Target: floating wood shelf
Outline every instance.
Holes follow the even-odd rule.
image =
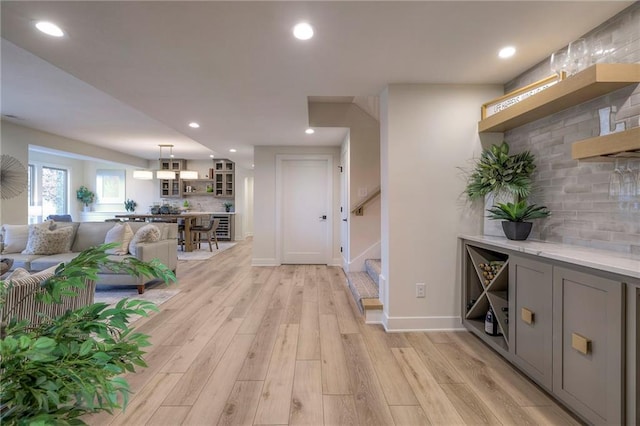
[[[640,127],[636,127],[628,130],[607,135],[592,138],[572,143],[572,159],[591,161],[611,161],[617,158],[640,158]]]
[[[522,101],[479,122],[478,127],[480,133],[491,132],[503,132],[520,126],[606,94],[635,83],[640,83],[640,64],[596,64]]]

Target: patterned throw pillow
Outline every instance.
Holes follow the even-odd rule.
[[[26,269],[22,268],[16,268],[10,275],[6,277],[5,281],[8,282],[23,279],[31,276],[31,275]]]
[[[112,228],[108,231],[105,237],[105,243],[119,243],[120,245],[114,248],[108,250],[105,252],[109,254],[120,255],[126,255],[128,252],[129,245],[134,235],[129,224],[126,223],[122,224],[117,224]]]
[[[129,245],[129,253],[135,256],[136,254],[137,245],[140,243],[146,243],[155,242],[159,241],[161,236],[161,232],[159,228],[154,225],[150,224],[142,227],[136,232],[134,236]]]
[[[22,254],[32,254],[47,255],[67,252],[69,247],[73,232],[73,227],[67,227],[51,230],[38,226],[34,226],[29,229],[29,235],[26,248],[22,252]]]

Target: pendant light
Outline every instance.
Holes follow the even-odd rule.
[[[133,173],[133,177],[134,179],[147,180],[151,180],[153,177],[153,172],[149,170],[134,170]]]
[[[175,171],[169,170],[165,170],[161,169],[156,171],[156,179],[176,179]],[[173,158],[172,150],[173,146],[172,144],[159,144],[160,154],[159,161],[162,161],[163,157],[163,148],[169,148],[170,152],[169,158]]]

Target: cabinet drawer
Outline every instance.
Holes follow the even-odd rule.
[[[526,259],[516,256],[511,256],[510,261],[509,293],[511,296],[509,308],[509,318],[510,334],[513,338],[510,349],[515,363],[539,384],[551,392],[552,386],[552,374],[553,370],[552,345],[553,318],[552,305],[553,292],[552,269],[551,265]]]
[[[557,396],[592,423],[599,424],[605,423],[618,424],[622,422],[623,403],[622,398],[623,374],[622,365],[623,299],[623,287],[621,283],[597,276],[555,266],[553,270],[554,329],[553,338],[553,366],[554,370],[553,391]]]

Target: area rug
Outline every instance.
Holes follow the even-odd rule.
[[[178,260],[185,261],[198,261],[207,260],[228,249],[238,244],[234,242],[218,242],[219,249],[215,249],[215,245],[213,251],[209,251],[208,245],[205,247],[195,250],[191,252],[183,252],[180,250],[178,250]]]

